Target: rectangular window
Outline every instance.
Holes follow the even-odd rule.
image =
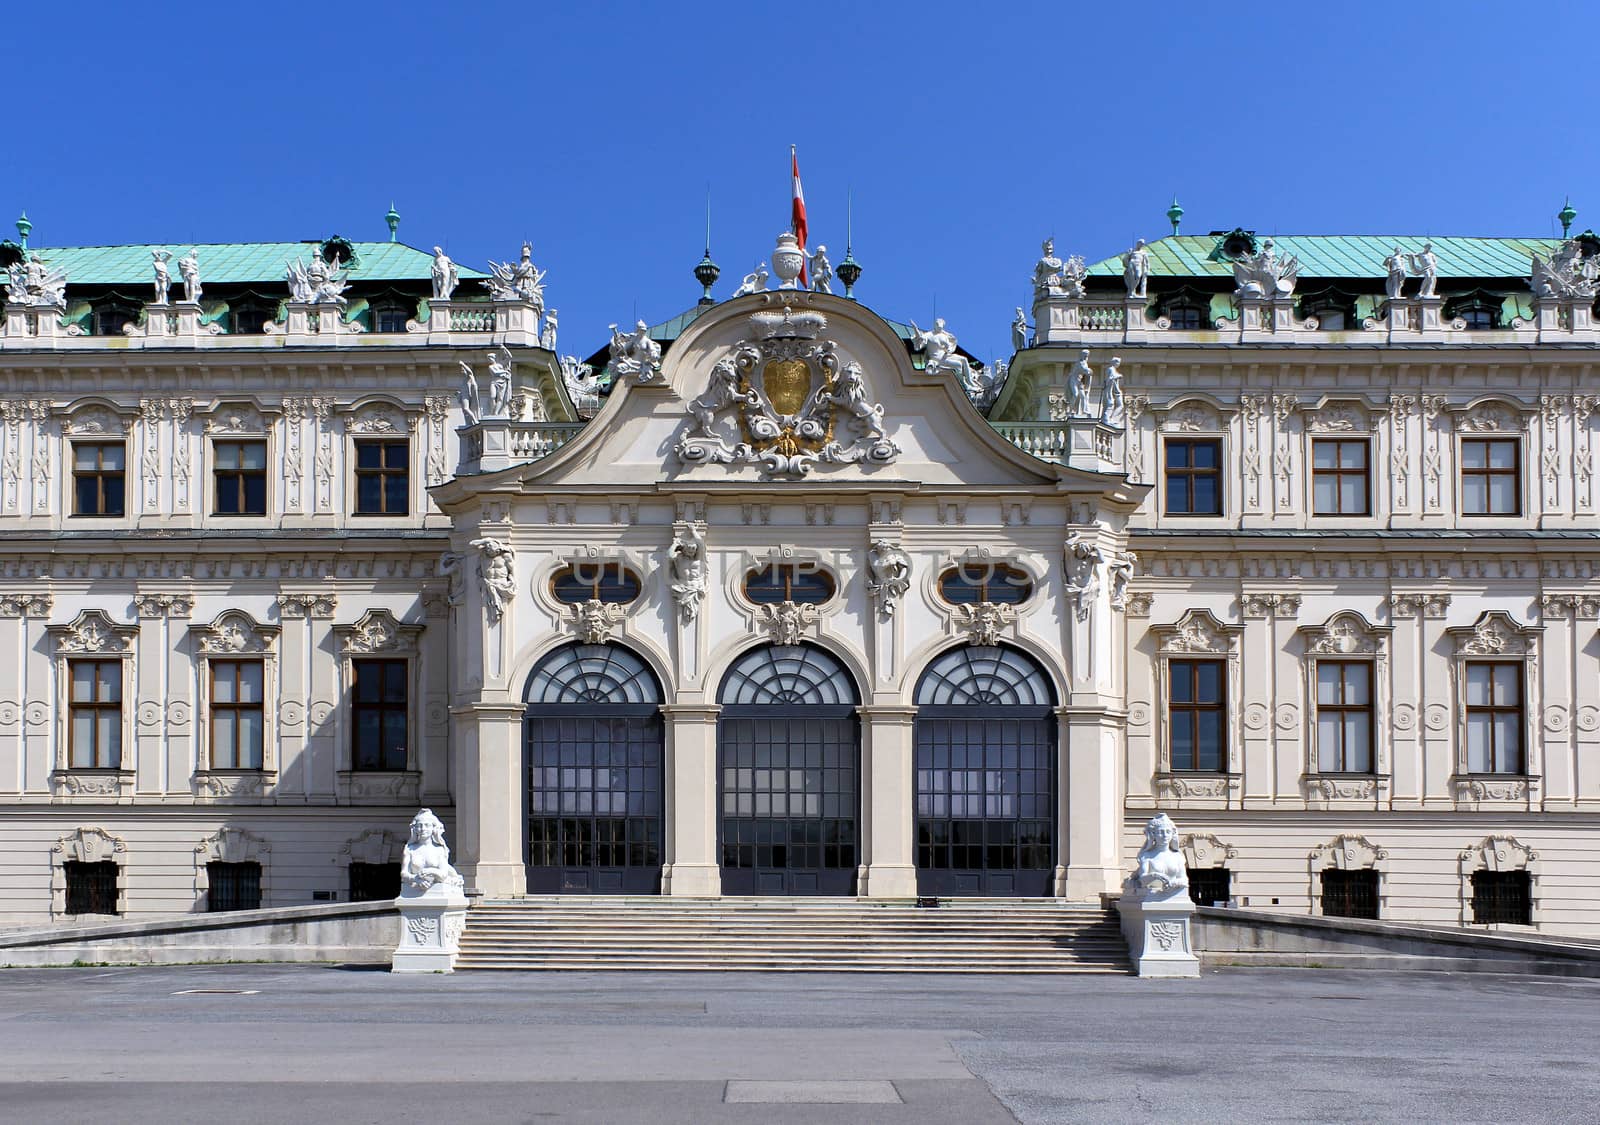
[[[68,663],[69,689],[69,768],[74,769],[118,769],[121,765],[122,713],[122,662],[117,660],[75,660]]]
[[[1370,514],[1369,442],[1364,439],[1320,439],[1313,441],[1313,465],[1312,469],[1313,509],[1315,515],[1363,516]]]
[[[1200,868],[1188,868],[1189,887],[1191,900],[1198,906],[1225,906],[1231,896],[1231,871],[1224,867]]]
[[[1220,660],[1171,660],[1169,664],[1169,697],[1168,704],[1171,770],[1176,771],[1222,772],[1226,761],[1225,706],[1226,665]]]
[[[409,443],[404,440],[362,440],[355,443],[356,462],[355,473],[356,500],[355,515],[406,515],[409,507]]]
[[[211,661],[211,764],[214,769],[260,770],[263,766],[264,734],[263,661],[215,661]]]
[[[375,310],[373,315],[374,325],[374,331],[380,333],[404,333],[406,329],[406,323],[410,316],[407,308],[395,306],[382,306]]]
[[[348,893],[350,902],[393,900],[400,895],[400,863],[367,863],[356,861],[349,864],[349,880]]]
[[[355,770],[396,771],[407,769],[407,721],[408,715],[407,660],[353,660],[353,732],[352,763]]]
[[[1472,773],[1493,773],[1516,774],[1524,773],[1522,695],[1523,665],[1519,662],[1484,662],[1467,662],[1465,667],[1466,689],[1467,772]]]
[[[1380,872],[1372,868],[1349,870],[1327,868],[1320,873],[1322,896],[1323,916],[1368,919],[1379,919]]]
[[[1532,925],[1531,910],[1531,873],[1525,870],[1503,871],[1480,870],[1471,873],[1473,923],[1478,924],[1499,924]]]
[[[78,516],[107,517],[121,517],[125,510],[125,446],[121,443],[73,442],[74,514]]]
[[[213,446],[214,514],[260,516],[266,515],[266,443],[262,441],[218,441]]]
[[[1170,438],[1165,441],[1166,513],[1170,515],[1201,515],[1216,516],[1222,514],[1221,464],[1221,441],[1217,439],[1182,439]]]
[[[1492,439],[1466,438],[1461,441],[1461,483],[1463,515],[1501,515],[1514,516],[1520,514],[1520,469],[1519,442],[1515,439]]]
[[[260,909],[261,905],[261,864],[252,862],[212,862],[207,864],[208,889],[206,910],[213,912]]]
[[[113,861],[87,862],[65,860],[63,867],[66,886],[65,913],[69,915],[99,914],[113,915],[118,913],[117,892],[118,865]]]
[[[1323,773],[1371,773],[1373,761],[1373,737],[1372,666],[1369,662],[1323,660],[1316,663],[1317,719],[1317,770]]]

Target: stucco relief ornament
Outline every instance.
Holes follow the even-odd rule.
[[[691,524],[678,532],[668,550],[668,562],[671,573],[670,589],[684,621],[692,620],[697,614],[699,606],[706,593],[707,585],[707,544],[699,529]]]
[[[1600,257],[1585,257],[1577,239],[1568,239],[1545,261],[1536,253],[1531,254],[1531,271],[1530,286],[1537,297],[1549,299],[1592,299],[1600,289]]]
[[[477,567],[487,614],[491,622],[498,622],[503,616],[507,606],[514,598],[516,592],[515,555],[512,549],[501,541],[493,538],[482,538],[471,541],[470,545],[479,551]]]
[[[430,809],[424,808],[417,813],[411,822],[408,842],[404,850],[400,874],[403,892],[422,893],[436,886],[464,888],[464,879],[450,863],[450,854],[442,823]]]
[[[1186,861],[1179,847],[1177,827],[1167,814],[1159,813],[1148,822],[1145,829],[1145,843],[1138,854],[1135,869],[1124,889],[1132,896],[1145,901],[1168,899],[1187,892],[1189,884]]]
[[[588,644],[602,644],[608,641],[614,628],[625,616],[625,609],[620,604],[604,602],[598,599],[590,599],[585,602],[571,607],[574,626],[581,640]]]
[[[493,300],[503,302],[518,302],[532,305],[542,313],[544,305],[543,280],[548,271],[539,271],[531,261],[531,243],[523,242],[520,259],[516,263],[490,262],[489,268],[491,276],[488,282]]]
[[[650,338],[647,324],[640,319],[631,333],[621,333],[615,323],[610,326],[612,332],[609,368],[618,379],[631,375],[637,383],[652,383],[661,377],[662,350],[659,343]]]
[[[49,268],[35,251],[24,261],[15,263],[8,269],[8,304],[37,307],[64,308],[66,303],[64,294],[67,278],[66,270]]]
[[[1066,584],[1067,592],[1073,603],[1078,621],[1088,621],[1095,597],[1100,590],[1101,582],[1099,573],[1105,559],[1100,549],[1073,533],[1068,538],[1065,544]]]
[[[909,590],[911,566],[909,555],[897,545],[887,539],[879,539],[872,542],[868,552],[868,574],[867,589],[870,596],[879,601],[884,616],[893,616],[899,599]]]
[[[786,602],[774,604],[770,603],[759,606],[761,623],[768,632],[774,645],[789,646],[798,644],[804,629],[816,621],[818,614],[817,606],[807,603]]]
[[[1286,298],[1293,294],[1298,278],[1299,262],[1293,255],[1281,258],[1277,254],[1274,241],[1267,237],[1258,253],[1242,257],[1233,266],[1236,283],[1235,296],[1241,298],[1274,299]]]
[[[868,401],[861,365],[841,362],[835,342],[818,339],[828,324],[822,314],[785,308],[782,313],[764,312],[751,316],[754,338],[737,343],[732,353],[712,366],[707,393],[688,404],[690,420],[674,449],[682,463],[758,464],[774,475],[805,476],[816,463],[889,463],[901,452],[884,430],[882,406]],[[734,426],[721,425],[730,418]]]
[[[996,646],[999,642],[1001,632],[1016,619],[1016,610],[1010,604],[982,602],[975,604],[963,604],[954,607],[956,624],[968,633],[969,643],[980,646]]]

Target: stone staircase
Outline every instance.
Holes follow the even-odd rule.
[[[1127,947],[1113,914],[1096,904],[1071,904],[1053,900],[945,899],[935,908],[919,908],[910,900],[876,901],[839,898],[722,898],[530,896],[481,902],[470,911],[457,965],[459,970],[643,970],[982,973],[1125,973],[1130,971]]]

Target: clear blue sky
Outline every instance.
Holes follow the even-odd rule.
[[[1567,192],[1583,226],[1600,226],[1600,146],[1595,143],[1600,5],[1521,2],[1263,4],[764,2],[158,5],[22,5],[7,12],[8,155],[0,175],[0,217],[27,209],[38,245],[387,237],[381,215],[396,202],[404,242],[437,244],[476,269],[531,240],[561,321],[561,350],[585,353],[602,344],[610,321],[662,320],[694,303],[708,186],[723,298],[769,249],[788,218],[788,145],[798,144],[814,242],[843,258],[846,191],[853,191],[855,251],[865,270],[858,295],[883,315],[929,323],[935,303],[965,346],[984,359],[1009,352],[1007,327],[1045,233],[1092,261],[1169,231],[1163,212],[1176,192],[1190,233],[1241,226],[1277,233],[1548,235]]]

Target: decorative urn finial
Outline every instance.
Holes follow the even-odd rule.
[[[397,242],[397,232],[401,217],[392,201],[391,206],[384,217],[390,234],[390,242]]]
[[[1570,228],[1577,215],[1577,211],[1573,207],[1568,196],[1563,207],[1557,216],[1562,225],[1562,233],[1563,239],[1570,237]]]
[[[28,219],[24,211],[16,222],[16,228],[20,236],[22,249],[26,250],[28,247],[28,239],[33,227],[32,223]]]
[[[1171,224],[1173,235],[1178,235],[1182,218],[1185,212],[1175,195],[1171,205],[1167,210],[1165,214]]]
[[[712,287],[720,275],[720,268],[712,259],[707,245],[703,258],[695,267],[693,271],[695,278],[703,287],[704,292],[699,301],[703,304],[709,304],[714,302],[711,291]]]
[[[785,231],[779,234],[771,259],[773,271],[779,279],[779,289],[797,289],[797,280],[805,264],[805,253],[800,249],[796,235],[791,231]]]

